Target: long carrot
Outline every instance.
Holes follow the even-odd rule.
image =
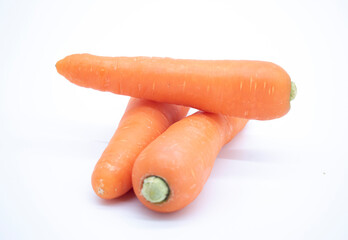
[[[109,92],[157,101],[188,106],[209,112],[218,113],[241,118],[265,120],[281,117],[289,111],[291,97],[294,98],[296,89],[289,76],[282,68],[270,62],[238,60],[189,60],[165,58],[143,57],[103,57],[86,54],[75,54],[58,61],[56,65],[57,71],[71,82],[81,86]]]
[[[96,165],[92,177],[92,185],[95,192],[98,196],[104,199],[110,199],[119,197],[131,189],[132,185],[131,180],[132,167],[135,160],[138,155],[146,146],[163,132],[173,123],[186,116],[188,108],[176,105],[163,103],[159,103],[147,100],[131,98],[129,102],[126,110],[115,133],[109,143]]]
[[[215,160],[222,146],[231,140],[247,123],[247,119],[228,117],[220,114],[206,113],[200,112],[183,119],[172,125],[161,135],[144,149],[139,155],[134,164],[132,175],[133,188],[140,201],[147,207],[155,211],[162,212],[172,212],[181,209],[193,201],[201,191],[210,174]]]

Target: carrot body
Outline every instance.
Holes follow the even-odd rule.
[[[81,86],[109,92],[157,101],[188,106],[209,112],[218,113],[241,118],[264,120],[278,118],[286,114],[290,108],[291,81],[289,75],[279,66],[269,62],[238,60],[189,60],[165,58],[137,57],[102,57],[86,54],[75,54],[58,61],[56,65],[57,71],[71,82]]]
[[[215,160],[222,146],[231,140],[246,124],[248,120],[238,118],[228,117],[220,114],[206,113],[200,112],[183,119],[172,125],[161,135],[144,149],[135,161],[132,174],[133,188],[137,196],[142,203],[149,208],[155,211],[162,212],[170,212],[178,210],[184,207],[193,201],[201,191],[210,174]],[[163,202],[155,203],[148,201],[142,192],[144,185],[144,180],[151,178],[151,176],[159,177],[165,181],[169,189],[169,194]]]
[[[176,105],[152,102],[147,100],[131,98],[116,131],[96,165],[92,177],[92,186],[96,194],[103,199],[110,199],[119,197],[131,189],[132,185],[131,180],[131,176],[133,164],[137,156],[146,146],[163,132],[173,123],[186,116],[188,108]]]

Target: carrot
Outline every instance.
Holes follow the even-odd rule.
[[[189,60],[165,58],[143,57],[103,57],[86,54],[75,54],[58,61],[56,65],[57,71],[73,83],[81,86],[123,95],[188,106],[209,112],[218,113],[241,118],[264,120],[278,118],[286,114],[290,108],[290,96],[295,97],[295,85],[291,83],[289,75],[280,67],[270,62],[238,60]]]
[[[147,207],[155,211],[162,212],[171,212],[176,211],[184,207],[193,201],[201,191],[210,174],[215,160],[222,146],[231,140],[244,127],[248,120],[239,118],[229,117],[220,114],[206,113],[199,112],[181,120],[171,126],[161,135],[144,149],[137,158],[134,164],[132,174],[133,189],[140,201]]]
[[[96,165],[92,177],[92,186],[96,194],[103,199],[111,199],[116,198],[124,194],[132,188],[131,179],[132,167],[135,160],[138,155],[146,146],[163,132],[173,123],[186,116],[188,108],[176,105],[161,103],[157,103],[152,101],[132,98],[129,102],[126,110],[115,133],[109,143]]]

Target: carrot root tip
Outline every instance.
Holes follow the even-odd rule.
[[[291,89],[290,96],[290,100],[291,102],[294,98],[295,100],[295,98],[297,94],[297,88],[294,82],[291,82]]]
[[[147,201],[148,201],[152,203],[159,203],[163,202],[168,198],[169,194],[169,188],[167,183],[163,178],[156,176],[149,176],[144,179],[141,191],[141,193]]]

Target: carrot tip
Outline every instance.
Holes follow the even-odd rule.
[[[150,176],[146,178],[145,177],[141,191],[141,193],[147,201],[151,202],[152,203],[160,203],[165,201],[168,197],[170,191],[168,185],[166,181],[160,177],[156,176]]]
[[[294,98],[295,100],[295,98],[297,94],[297,88],[294,82],[291,82],[291,89],[290,96],[290,100],[291,102]]]

